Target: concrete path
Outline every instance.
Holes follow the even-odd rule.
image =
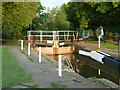
[[[34,85],[35,84],[39,85],[36,87],[43,88],[54,88],[53,84],[56,85],[54,84],[59,85],[61,85],[61,88],[64,84],[65,86],[66,84],[67,88],[105,88],[107,87],[103,85],[90,79],[87,79],[81,76],[76,73],[72,72],[63,72],[63,76],[62,78],[58,77],[58,72],[56,71],[57,65],[56,63],[53,63],[46,59],[47,58],[42,57],[42,64],[38,63],[38,57],[37,53],[36,53],[32,51],[31,53],[31,57],[28,57],[31,58],[31,60],[29,59],[28,58],[26,51],[25,49],[24,53],[25,51],[25,54],[20,51],[20,47],[15,46],[11,46],[9,47],[11,51],[16,57],[18,61],[23,68],[28,74],[32,75],[34,81]],[[72,79],[74,78],[79,81],[81,82],[77,82]]]

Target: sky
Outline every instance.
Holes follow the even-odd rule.
[[[46,7],[50,7],[50,10],[53,6],[54,7],[58,6],[59,7],[63,4],[69,2],[71,0],[40,0],[41,4]]]

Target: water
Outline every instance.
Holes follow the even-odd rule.
[[[65,54],[65,56],[66,56],[70,59],[76,73],[78,73],[83,76],[87,78],[94,77],[101,78],[105,78],[117,84],[120,82],[118,81],[119,79],[118,71],[115,70],[109,67],[105,66],[105,65],[98,62],[94,60],[89,57],[81,55],[77,53],[73,54]],[[53,59],[58,60],[58,55],[48,55]]]

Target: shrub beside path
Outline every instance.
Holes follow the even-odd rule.
[[[37,53],[36,53],[32,51],[31,52],[31,57],[28,57],[25,49],[24,53],[23,54],[20,50],[20,47],[16,46],[11,46],[9,47],[14,56],[16,56],[16,58],[25,71],[29,74],[32,75],[34,82],[31,82],[30,84],[32,83],[32,86],[36,86],[38,88],[54,88],[58,87],[60,88],[64,87],[69,88],[107,88],[107,87],[103,85],[98,82],[94,81],[95,80],[85,78],[81,76],[76,73],[72,72],[63,72],[63,76],[62,78],[58,77],[58,73],[56,69],[57,68],[57,64],[55,63],[50,62],[50,61],[43,57],[42,58],[42,64],[38,63],[38,57]],[[79,81],[81,82],[77,82],[72,79],[74,78]],[[14,86],[10,88],[14,88],[18,87],[19,89],[19,85],[18,86]]]

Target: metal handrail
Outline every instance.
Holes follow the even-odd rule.
[[[67,56],[64,56],[63,60],[66,60],[67,64],[69,67],[70,68],[71,66],[72,71],[74,69],[72,64],[71,63],[71,62]]]

